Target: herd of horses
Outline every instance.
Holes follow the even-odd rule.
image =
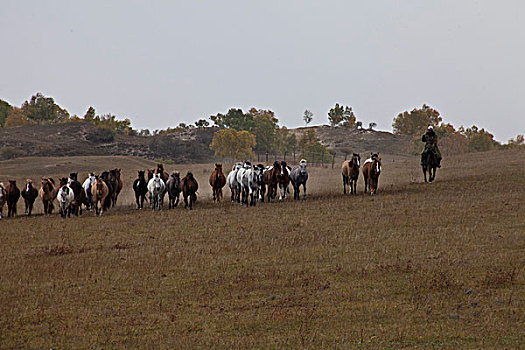
[[[78,173],[70,173],[68,178],[61,178],[57,184],[52,178],[41,178],[41,186],[38,191],[31,180],[27,180],[21,192],[14,180],[10,180],[7,186],[0,182],[0,218],[2,218],[3,206],[7,203],[9,217],[16,215],[18,201],[21,196],[25,201],[25,215],[31,215],[35,201],[40,195],[43,205],[44,215],[52,214],[57,202],[59,214],[63,217],[74,215],[81,215],[83,209],[94,210],[97,215],[101,215],[116,204],[123,185],[120,168],[115,168],[97,175],[91,172],[82,184],[78,180]],[[252,165],[250,161],[236,162],[226,176],[223,172],[222,164],[217,162],[209,180],[214,202],[220,202],[223,197],[223,188],[228,185],[231,195],[231,201],[254,207],[258,201],[274,201],[279,193],[279,200],[283,200],[290,193],[289,186],[292,185],[295,201],[300,199],[300,186],[304,187],[302,199],[306,199],[306,186],[308,178],[307,161],[302,159],[297,166],[291,167],[284,161],[275,161],[270,167],[259,164]],[[149,201],[152,210],[161,210],[167,193],[169,210],[178,206],[181,193],[186,208],[192,209],[197,200],[198,182],[190,171],[182,178],[177,170],[168,175],[162,163],[158,163],[156,168],[138,171],[138,177],[133,182],[136,204],[136,209],[144,209],[144,201]],[[357,194],[357,182],[361,172],[365,185],[364,192],[374,196],[377,192],[379,177],[381,173],[381,159],[378,153],[371,153],[361,166],[361,156],[357,153],[353,153],[351,159],[342,163],[343,193]],[[422,165],[426,183],[426,171],[431,168],[432,163],[430,159],[427,165]],[[430,182],[435,178],[435,171],[429,174]]]

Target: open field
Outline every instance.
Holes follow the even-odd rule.
[[[134,211],[129,186],[138,169],[154,164],[150,162],[127,157],[87,158],[83,169],[78,158],[18,160],[0,162],[0,180],[68,174],[71,169],[81,172],[122,166],[128,191],[123,194],[122,205],[99,219],[90,213],[80,218],[36,217],[0,220],[0,296],[0,347],[5,348],[239,348],[488,348],[525,348],[525,151],[504,151],[463,155],[445,160],[434,184],[423,184],[417,159],[384,157],[378,196],[343,196],[339,169],[311,168],[307,201],[289,200],[247,208],[226,202],[217,205],[209,202],[210,193],[207,181],[211,165],[177,166],[183,175],[189,168],[195,173],[201,188],[195,210]],[[362,192],[362,178],[357,189]]]

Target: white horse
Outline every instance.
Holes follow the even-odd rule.
[[[71,210],[71,205],[75,197],[74,193],[72,189],[69,185],[65,185],[61,187],[60,188],[57,195],[57,200],[59,204],[59,211],[60,215],[65,219],[66,215],[69,217],[71,213],[72,209]]]
[[[243,187],[243,180],[242,180],[246,171],[251,169],[251,165],[250,161],[245,161],[242,168],[238,169],[236,176],[236,180],[239,185],[238,184],[240,191],[240,195],[242,196],[241,203],[246,203],[247,205],[248,198],[247,200],[247,196],[245,196],[245,192],[247,193]]]
[[[161,210],[162,201],[166,188],[165,182],[161,179],[160,174],[154,174],[153,177],[149,181],[147,187],[149,192],[149,196],[152,210],[156,209]]]
[[[233,202],[237,200],[239,203],[240,199],[240,183],[237,182],[237,171],[243,167],[243,165],[241,162],[238,162],[233,165],[232,170],[232,172],[231,170],[227,177],[227,183],[230,189],[231,193],[231,201]]]
[[[92,187],[96,181],[96,177],[95,177],[94,173],[90,173],[87,178],[84,182],[82,186],[83,190],[84,190],[87,201],[89,203],[89,207],[86,209],[90,210],[93,208],[94,204],[94,200],[93,196],[92,191],[91,192]]]
[[[244,202],[248,205],[248,198],[250,198],[249,206],[255,206],[257,200],[259,189],[259,178],[261,174],[262,170],[260,167],[254,165],[253,168],[246,169],[243,174],[241,181],[241,187],[243,195]]]

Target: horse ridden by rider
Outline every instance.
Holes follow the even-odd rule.
[[[423,171],[425,182],[427,182],[427,170],[429,175],[429,182],[431,182],[435,179],[436,169],[441,167],[440,161],[441,163],[442,156],[437,144],[438,142],[438,138],[432,126],[428,126],[426,133],[422,136],[422,140],[425,144],[424,148],[421,154],[421,164]]]

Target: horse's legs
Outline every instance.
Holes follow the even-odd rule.
[[[347,177],[344,175],[342,176],[343,180],[343,193],[346,194],[347,190],[346,192],[347,182]]]
[[[424,177],[424,181],[426,184],[427,180],[426,171],[427,171],[425,167],[426,166],[422,166]]]
[[[303,185],[303,200],[307,199],[306,198],[306,191],[307,193],[306,186],[306,182],[304,182]]]

